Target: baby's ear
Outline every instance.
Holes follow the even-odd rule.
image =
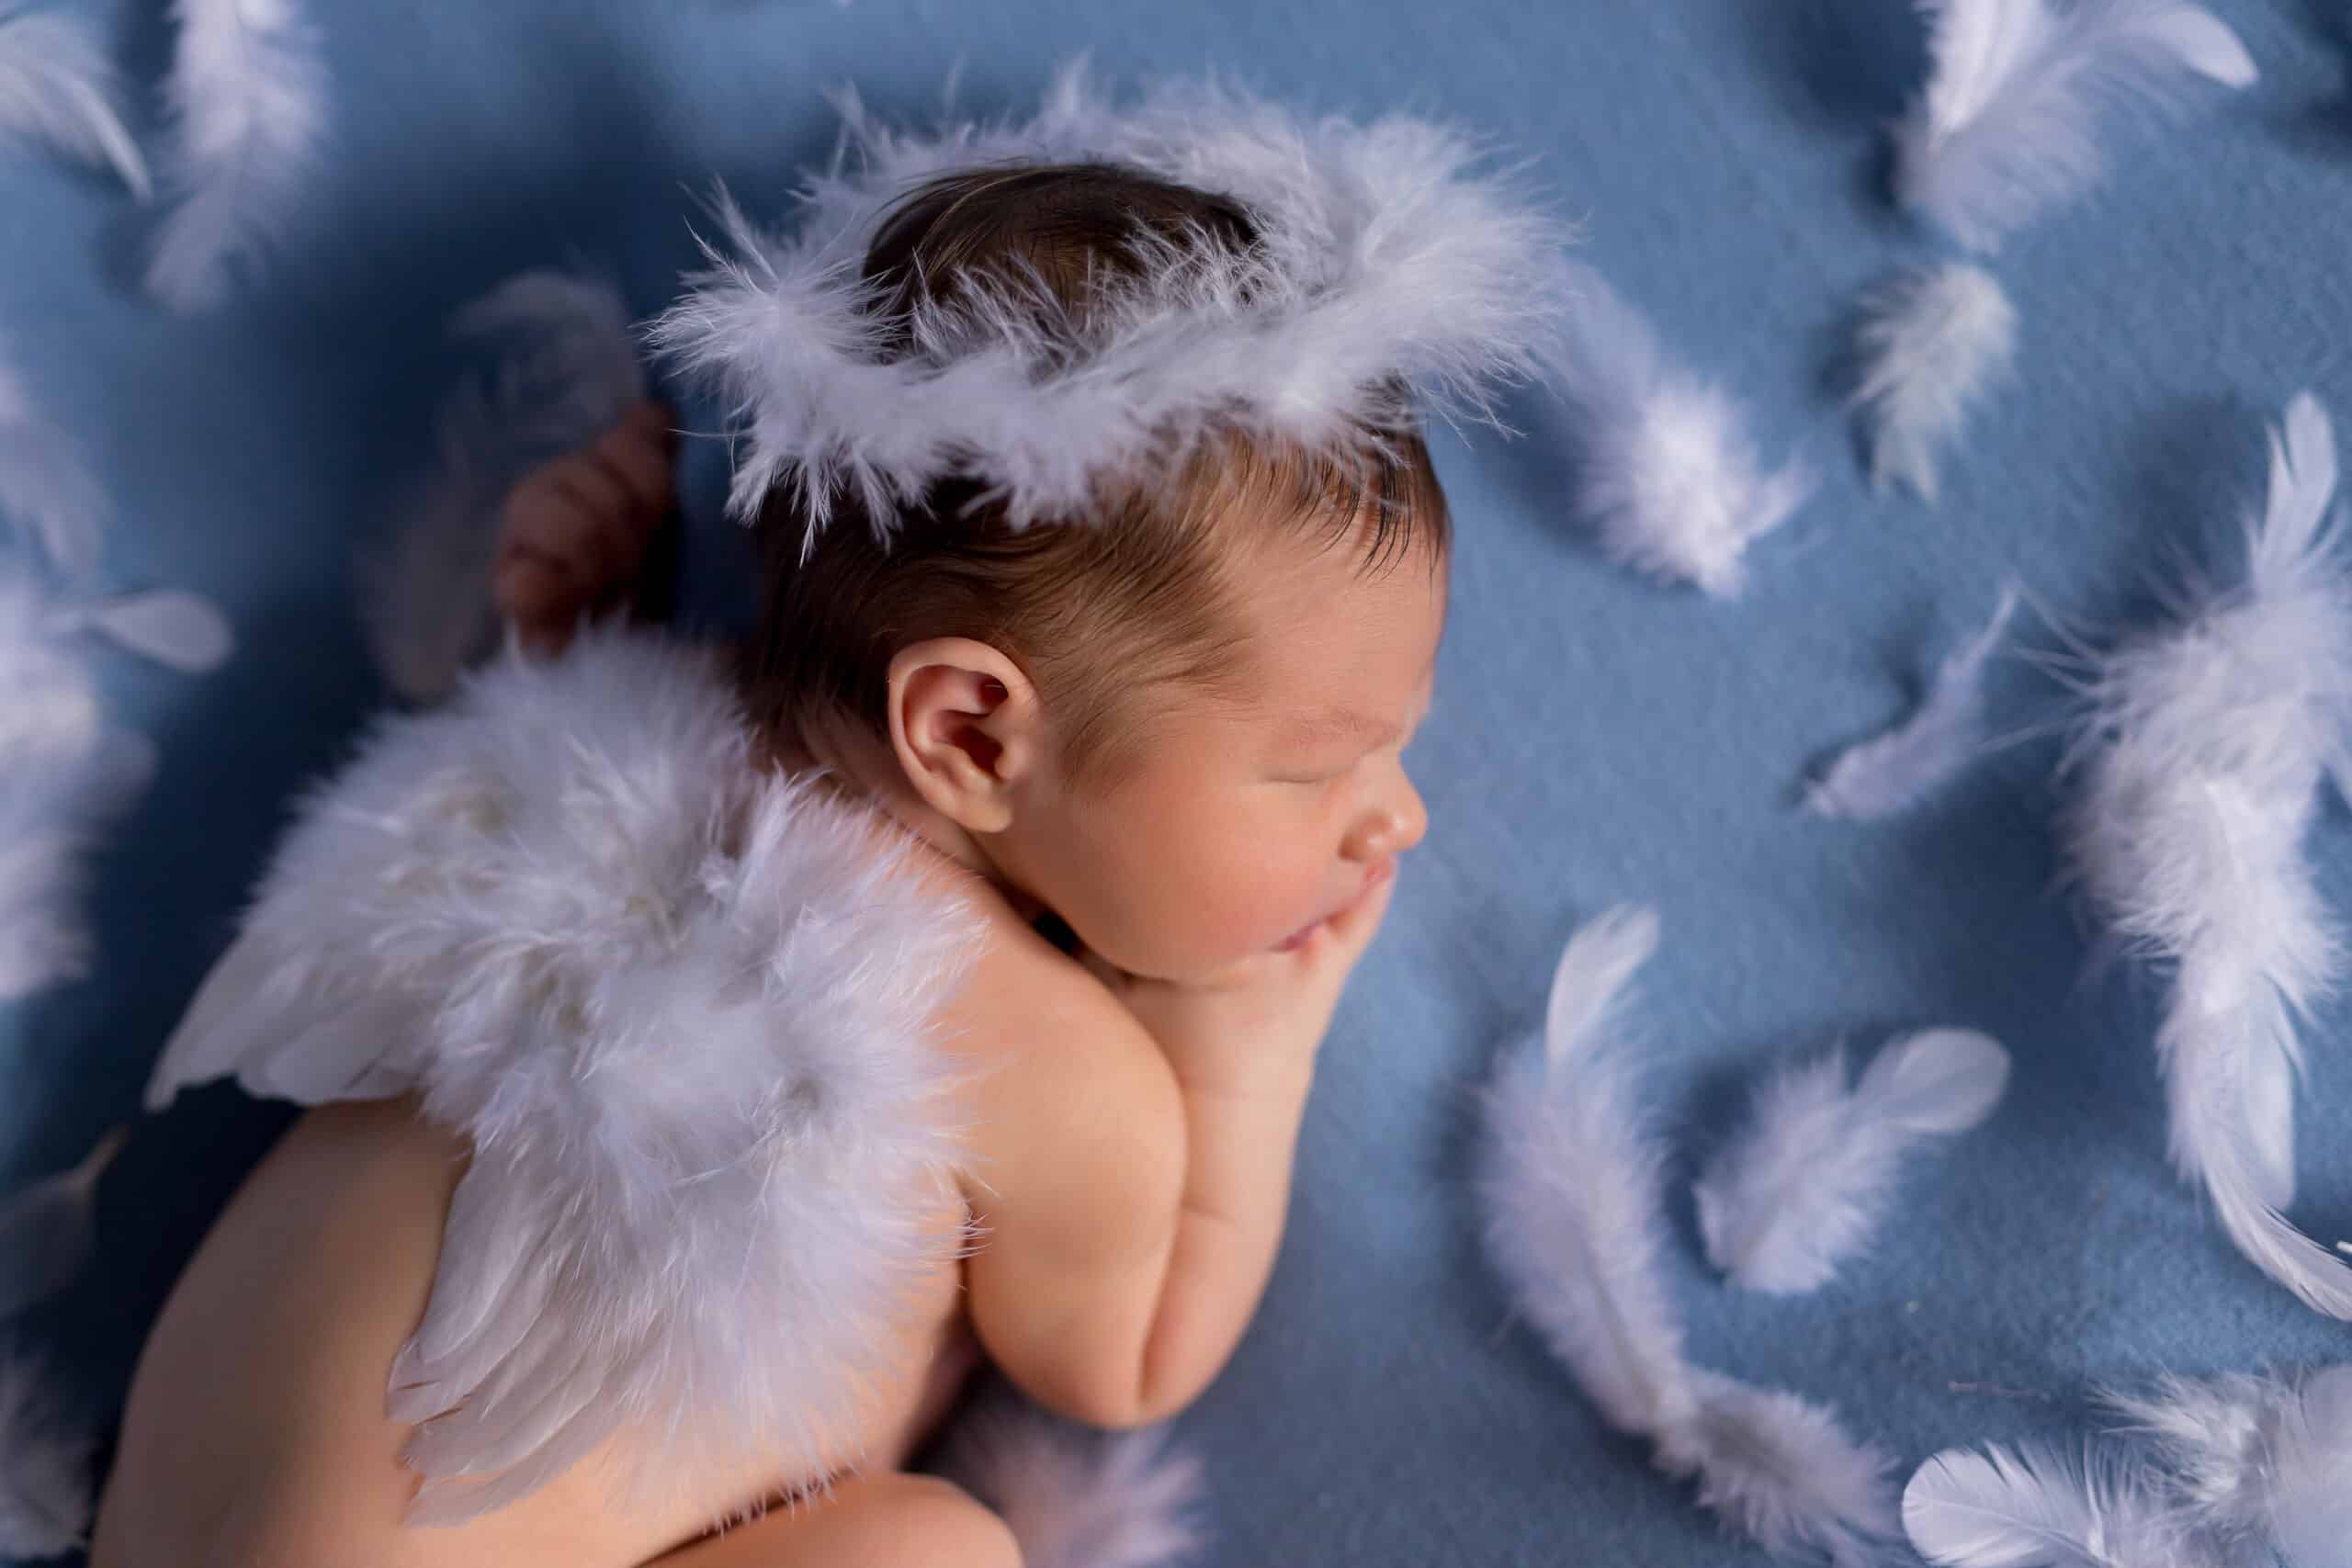
[[[967,638],[935,638],[905,648],[894,657],[888,671],[888,718],[892,745],[905,777],[928,806],[972,833],[1000,833],[1012,823],[1014,791],[1036,765],[1043,739],[1043,716],[1035,689],[1020,667],[997,649]]]

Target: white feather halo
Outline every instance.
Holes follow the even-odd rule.
[[[1553,358],[1554,380],[1571,412],[1577,512],[1611,559],[1665,581],[1691,583],[1712,597],[1735,597],[1745,583],[1744,554],[1751,541],[1781,526],[1812,494],[1815,476],[1796,459],[1768,474],[1760,463],[1744,411],[1726,389],[1679,367],[1664,355],[1648,322],[1594,271],[1576,267],[1563,344]]]
[[[212,308],[226,300],[240,275],[250,278],[279,244],[318,156],[328,121],[327,76],[314,28],[302,13],[302,0],[174,0],[178,39],[164,91],[172,116],[171,138],[164,166],[167,192],[176,202],[155,235],[145,279],[150,294],[183,314]]]
[[[1306,119],[1217,82],[1162,85],[1123,110],[1095,94],[1080,63],[1062,71],[1039,114],[1023,123],[954,126],[925,137],[882,126],[847,97],[843,157],[805,188],[791,238],[761,234],[722,192],[714,203],[721,232],[688,297],[653,323],[650,341],[683,367],[715,385],[742,434],[729,511],[747,518],[773,486],[791,485],[819,525],[838,493],[854,492],[876,520],[950,474],[976,479],[1001,499],[1015,525],[1080,513],[1106,471],[1144,479],[1167,469],[1213,431],[1235,430],[1317,450],[1362,451],[1412,418],[1388,388],[1402,378],[1438,417],[1495,422],[1495,390],[1536,374],[1562,301],[1561,227],[1519,199],[1502,176],[1476,173],[1482,152],[1463,137],[1424,120],[1395,116],[1361,127],[1336,118]],[[907,323],[914,351],[885,359],[861,261],[877,223],[899,196],[941,172],[1012,162],[1115,164],[1238,201],[1259,231],[1250,249],[1161,246],[1140,281],[1102,292],[1074,328],[1084,352],[1039,323],[1054,308],[1012,281],[977,288],[953,310],[920,309]]]
[[[0,16],[0,146],[14,138],[44,142],[83,162],[112,167],[137,198],[146,199],[152,186],[145,161],[120,116],[115,71],[93,38],[86,19],[59,13],[24,10]]]
[[[2097,180],[2105,165],[2098,137],[2100,115],[2124,106],[2172,112],[2183,102],[2182,84],[2196,76],[2238,89],[2256,80],[2257,69],[2237,37],[2211,13],[2184,0],[1915,0],[1931,24],[1929,82],[1895,131],[1895,188],[1900,200],[1929,216],[1972,251],[1994,252],[2007,232]]]
[[[2089,678],[2090,716],[2068,753],[2067,769],[2082,775],[2068,829],[2075,872],[2122,944],[2170,970],[2169,994],[2155,1042],[2169,1097],[2172,1157],[2180,1173],[2203,1186],[2230,1240],[2251,1260],[2320,1312],[2352,1319],[2352,1267],[2297,1231],[2279,1213],[2294,1193],[2293,1086],[2302,1060],[2298,1021],[2342,976],[2344,943],[2301,849],[2325,778],[2352,778],[2352,585],[2335,557],[2330,518],[2338,471],[2327,414],[2308,392],[2294,399],[2273,442],[2267,509],[2246,523],[2248,570],[2239,589],[2194,595],[2181,623],[2126,643],[2098,660]]]
[[[1611,1427],[1651,1439],[1659,1468],[1696,1482],[1701,1503],[1776,1555],[1826,1554],[1838,1568],[1860,1568],[1877,1560],[1876,1545],[1898,1529],[1887,1453],[1848,1436],[1830,1411],[1785,1392],[1759,1389],[1690,1364],[1662,1262],[1668,1241],[1660,1206],[1664,1154],[1647,1130],[1618,1032],[1621,995],[1657,944],[1657,920],[1648,909],[1616,909],[1576,932],[1555,973],[1543,1040],[1505,1055],[1484,1100],[1488,1134],[1479,1179],[1487,1250],[1520,1314],[1535,1326]]]

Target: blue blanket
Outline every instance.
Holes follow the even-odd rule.
[[[2012,243],[1996,265],[2023,318],[2019,374],[1948,466],[1942,507],[1872,498],[1857,469],[1834,367],[1859,292],[1939,245],[1888,209],[1881,130],[1924,69],[1918,25],[1896,0],[1672,0],[1540,6],[1346,0],[1107,6],[1095,0],[775,0],[686,6],[570,0],[472,5],[315,0],[334,85],[333,145],[277,276],[226,314],[170,320],[130,287],[145,220],[105,184],[31,162],[0,164],[0,325],[49,412],[84,445],[119,502],[108,577],[206,592],[236,621],[241,654],[205,680],[109,664],[115,711],[160,742],[161,778],[97,864],[96,976],[0,1012],[0,1181],[65,1166],[106,1126],[135,1116],[144,1071],[209,962],[302,783],[332,763],[380,697],[355,625],[354,551],[384,526],[395,482],[429,460],[429,412],[456,370],[440,329],[451,307],[521,267],[580,257],[608,266],[649,311],[691,257],[691,192],[718,174],[767,212],[832,136],[822,89],[854,80],[886,112],[923,113],[958,62],[966,107],[1026,107],[1057,59],[1085,47],[1110,77],[1223,66],[1279,95],[1360,115],[1407,107],[1491,133],[1586,226],[1588,252],[1683,355],[1749,398],[1767,446],[1808,448],[1827,474],[1816,503],[1753,549],[1747,596],[1724,604],[1638,582],[1599,560],[1567,519],[1554,414],[1529,401],[1521,441],[1439,439],[1460,537],[1437,707],[1414,756],[1434,826],[1335,1025],[1307,1121],[1289,1236],[1267,1303],[1227,1374],[1179,1427],[1207,1464],[1219,1563],[1758,1562],[1601,1424],[1508,1310],[1474,1243],[1472,1092],[1499,1044],[1531,1025],[1558,944],[1577,921],[1623,899],[1657,905],[1667,940],[1644,985],[1649,1086],[1688,1171],[1735,1116],[1756,1070],[1787,1054],[1944,1021],[1988,1030],[2015,1053],[2012,1091],[1992,1122],[1916,1170],[1878,1248],[1815,1296],[1781,1301],[1729,1291],[1700,1261],[1685,1181],[1670,1196],[1679,1292],[1698,1359],[1831,1401],[1910,1462],[1956,1442],[2080,1433],[2096,1384],[2340,1356],[2347,1339],[2239,1259],[2167,1168],[2145,979],[2088,973],[2085,922],[2059,885],[2054,686],[2019,660],[1996,672],[1996,728],[2023,736],[1918,813],[1871,827],[1823,822],[1794,809],[1809,767],[1901,713],[1917,676],[1988,612],[2004,577],[2095,629],[2148,615],[2150,582],[2216,550],[2261,483],[2261,427],[2303,386],[2352,415],[2352,23],[2324,0],[2213,0],[2266,73],[2178,131],[2128,136],[2113,179]],[[104,1188],[98,1269],[21,1326],[100,1418],[118,1408],[141,1337],[180,1264],[286,1114],[216,1088],[141,1125]],[[2325,1243],[2352,1232],[2352,1086],[2333,1008],[2313,1027],[2297,1221]],[[724,453],[704,442],[688,456],[690,599],[722,624],[742,544],[716,515]],[[157,7],[123,7],[116,39],[134,79],[153,81],[169,49]],[[2315,836],[2330,895],[2352,901],[2352,829],[2331,808]]]

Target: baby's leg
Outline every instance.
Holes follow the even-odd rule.
[[[1021,1554],[1008,1528],[994,1514],[951,1483],[933,1477],[896,1472],[857,1474],[839,1483],[825,1499],[775,1512],[655,1560],[649,1568],[1022,1568]]]

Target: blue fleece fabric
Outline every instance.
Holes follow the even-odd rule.
[[[381,696],[355,628],[352,555],[384,525],[393,482],[429,459],[429,412],[458,368],[440,332],[450,309],[516,269],[582,256],[615,269],[639,311],[663,303],[690,252],[691,191],[719,174],[764,212],[833,135],[823,90],[851,81],[887,113],[924,113],[958,62],[966,107],[1026,107],[1057,59],[1085,48],[1110,78],[1221,66],[1278,96],[1357,115],[1410,108],[1491,134],[1586,227],[1587,250],[1680,355],[1747,397],[1768,450],[1808,449],[1827,475],[1816,503],[1753,550],[1747,595],[1714,604],[1612,570],[1568,526],[1552,414],[1528,403],[1523,441],[1437,439],[1460,533],[1436,708],[1413,757],[1434,824],[1333,1030],[1306,1127],[1289,1235],[1267,1301],[1229,1370],[1179,1428],[1208,1465],[1219,1564],[1759,1562],[1601,1424],[1508,1309],[1475,1243],[1472,1088],[1534,1013],[1561,940],[1606,905],[1654,902],[1667,936],[1644,989],[1650,1091],[1677,1145],[1675,1287],[1703,1362],[1829,1400],[1911,1463],[1950,1443],[2077,1434],[2096,1383],[2340,1356],[2350,1340],[2239,1259],[2166,1166],[2148,983],[2098,974],[2058,877],[2056,746],[2037,731],[1916,814],[1872,827],[1822,822],[1793,808],[1809,767],[1901,713],[1913,684],[2015,578],[2070,621],[2102,628],[2147,615],[2150,575],[2212,553],[2262,480],[2261,425],[2305,386],[2352,416],[2352,20],[2327,0],[2213,0],[2265,73],[2177,130],[2124,136],[2112,179],[2012,242],[1996,265],[2023,317],[2019,378],[1973,423],[1936,511],[1868,493],[1840,411],[1835,363],[1859,292],[1939,246],[1888,208],[1881,135],[1925,68],[1920,26],[1896,0],[1213,1],[1153,6],[1088,0],[314,1],[334,81],[334,141],[279,272],[225,314],[175,321],[132,287],[146,219],[105,182],[29,160],[0,164],[0,318],[25,378],[103,475],[121,508],[106,562],[112,581],[197,588],[234,617],[242,651],[209,679],[108,663],[117,712],[160,743],[161,779],[96,867],[97,974],[0,1013],[0,1181],[65,1166],[106,1126],[133,1117],[146,1068],[231,927],[298,787],[332,763]],[[2016,1057],[2011,1094],[1989,1124],[1916,1169],[1879,1247],[1812,1297],[1770,1300],[1724,1288],[1700,1261],[1685,1181],[1761,1067],[1787,1054],[1944,1021],[1989,1030]],[[19,1327],[102,1422],[118,1409],[141,1340],[176,1270],[286,1113],[214,1088],[141,1127],[104,1188],[100,1266]],[[2334,1007],[2312,1026],[2297,1221],[2325,1242],[2352,1232],[2352,1084]],[[727,621],[742,545],[717,517],[724,454],[707,442],[687,454],[689,601]],[[2056,687],[2016,662],[1996,674],[1996,728],[2033,732],[2056,712]],[[131,78],[154,82],[170,48],[159,6],[107,10]],[[2352,897],[2352,826],[2332,807],[2314,836],[2331,895]]]

